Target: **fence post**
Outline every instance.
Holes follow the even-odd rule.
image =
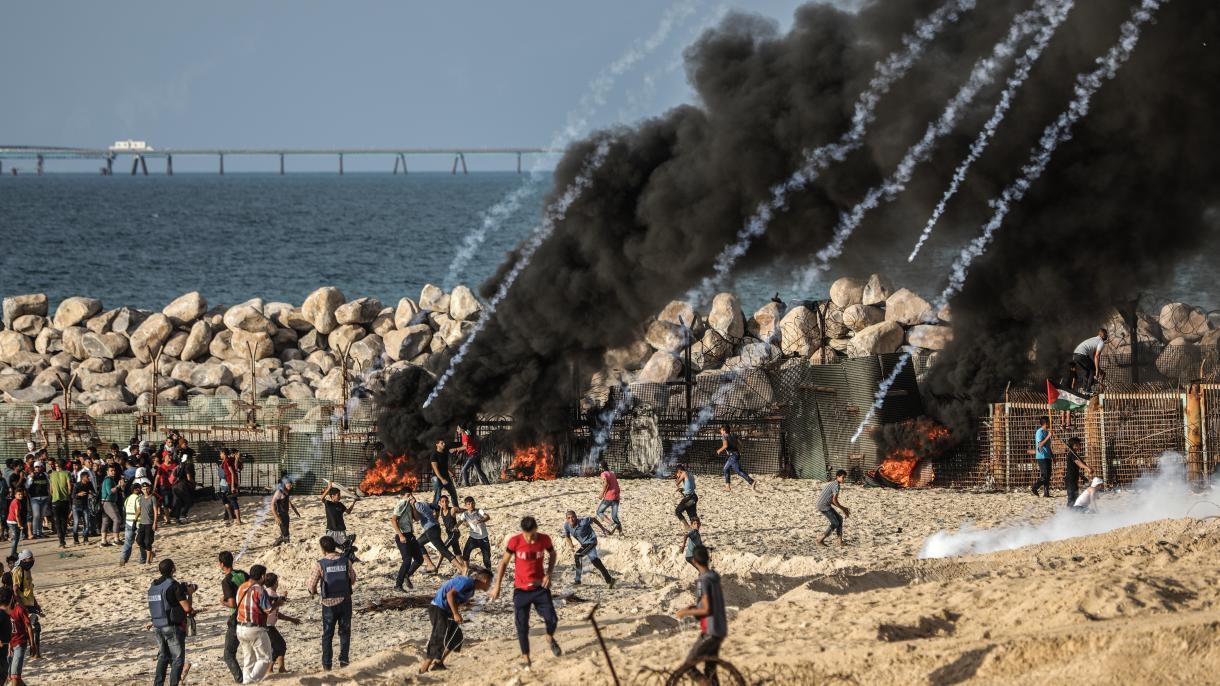
[[[1101,456],[1101,466],[1103,482],[1109,484],[1108,469],[1108,454],[1106,438],[1105,411],[1105,392],[1098,394],[1099,411],[1098,409],[1099,418],[1098,419],[1100,436]]]
[[[1006,401],[1004,404],[1004,419],[1003,423],[1004,441],[1005,467],[1005,492],[1011,491],[1011,444],[1009,428],[1010,404]]]
[[[1188,385],[1185,397],[1185,434],[1187,453],[1187,478],[1191,481],[1197,480],[1202,474],[1202,434],[1201,389],[1198,383]]]
[[[1210,462],[1210,448],[1208,440],[1209,434],[1211,427],[1207,426],[1208,416],[1207,394],[1206,390],[1201,387],[1200,398],[1200,408],[1202,449],[1202,460],[1205,479],[1210,477],[1213,471]]]

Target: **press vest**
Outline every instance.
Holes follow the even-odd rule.
[[[321,584],[321,597],[326,599],[346,597],[351,595],[351,585],[348,570],[349,560],[343,556],[338,559],[321,558],[318,562],[322,569]]]
[[[168,592],[176,582],[171,578],[167,578],[158,583],[153,583],[148,592],[148,603],[153,625],[158,628],[180,625],[183,617],[181,606],[176,603],[169,603]]]
[[[125,508],[125,521],[129,524],[136,524],[137,522],[140,497],[138,493],[133,493],[126,498],[124,506]]]

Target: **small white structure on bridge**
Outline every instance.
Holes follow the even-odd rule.
[[[155,150],[148,145],[146,141],[134,140],[117,140],[109,147],[109,151],[139,152],[150,152]]]

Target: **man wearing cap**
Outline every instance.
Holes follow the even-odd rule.
[[[30,515],[31,523],[27,531],[27,538],[44,538],[43,521],[49,508],[50,500],[50,482],[45,470],[45,463],[41,460],[34,460],[33,465],[33,471],[26,479],[26,490],[30,503]]]
[[[193,584],[184,584],[172,578],[176,570],[172,560],[167,558],[159,563],[158,569],[161,576],[153,582],[148,592],[148,605],[159,648],[154,677],[154,686],[163,686],[168,669],[170,686],[177,686],[180,682],[185,663],[185,642],[188,618],[195,614],[190,595],[196,590]]]
[[[22,605],[29,614],[31,623],[31,641],[28,656],[33,657],[41,657],[40,650],[40,639],[41,629],[38,617],[42,614],[40,606],[34,594],[34,588],[32,578],[32,568],[35,562],[35,558],[30,550],[26,549],[20,552],[17,561],[11,572],[14,594],[18,603]]]

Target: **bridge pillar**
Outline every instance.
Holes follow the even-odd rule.
[[[408,174],[407,160],[404,153],[399,153],[399,157],[401,160],[403,173],[404,175]]]
[[[137,156],[133,156],[133,161],[130,175],[136,175],[139,167],[140,155],[135,155]]]
[[[113,167],[114,157],[109,155],[106,159],[106,176],[113,176]]]
[[[339,160],[339,174],[344,176],[344,155],[340,152],[338,156]]]
[[[518,151],[516,155],[517,159],[517,173],[520,174],[522,173],[522,154]]]
[[[399,167],[400,161],[397,155],[394,160],[394,165],[392,174],[397,176]]]
[[[455,159],[454,159],[451,171],[451,175],[456,175],[456,171],[459,163],[459,157],[455,155]]]
[[[223,153],[219,153],[219,174],[224,176],[224,157]]]
[[[173,168],[172,155],[167,155],[166,162],[166,173],[169,177],[173,175]]]
[[[144,176],[148,176],[148,171],[146,161],[146,157],[140,156],[139,160],[142,171]]]
[[[464,155],[465,154],[460,152],[459,157],[461,161],[462,170],[464,175],[468,174],[466,162]]]
[[[279,157],[279,173],[282,177],[285,173],[284,154],[280,152]]]
[[[3,160],[4,159],[0,158],[0,175],[4,174],[3,173]]]
[[[42,176],[44,172],[44,158],[41,154],[37,156],[37,175]]]

